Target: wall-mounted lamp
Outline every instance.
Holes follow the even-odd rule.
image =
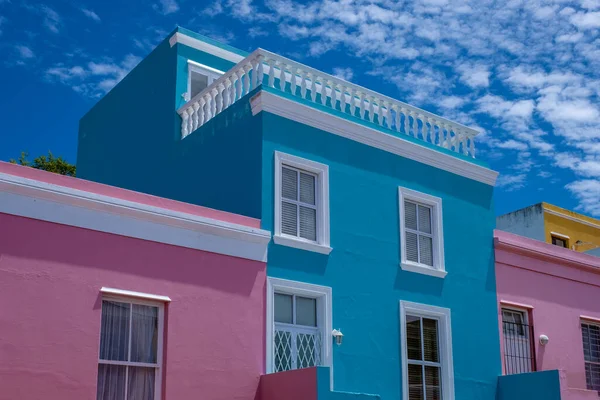
[[[539,341],[541,345],[545,345],[548,344],[549,340],[549,337],[546,335],[541,334],[539,338]]]
[[[332,332],[332,336],[333,336],[337,345],[341,345],[342,344],[343,336],[344,336],[342,332],[340,330],[336,329],[335,328]]]

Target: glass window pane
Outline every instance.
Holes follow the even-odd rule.
[[[419,205],[418,208],[418,231],[426,233],[432,233],[431,218],[431,209],[425,206]]]
[[[288,323],[290,324],[293,323],[292,314],[292,296],[290,295],[275,293],[274,298],[274,314],[275,322]]]
[[[316,210],[308,207],[300,206],[300,237],[304,238],[309,240],[316,241]]]
[[[432,242],[432,238],[430,237],[419,235],[419,246],[420,258],[419,262],[426,265],[433,266],[433,255]]]
[[[424,400],[423,385],[423,375],[422,366],[418,365],[408,364],[408,370],[409,400]]]
[[[154,368],[140,367],[129,367],[128,376],[128,393],[127,400],[154,400],[155,378],[156,372]]]
[[[417,205],[414,203],[407,201],[404,202],[405,214],[405,227],[409,229],[416,230],[417,230]]]
[[[288,235],[297,236],[297,224],[298,212],[297,205],[289,203],[283,201],[282,206],[281,213],[282,211],[281,220],[281,232]]]
[[[431,366],[425,366],[425,372],[426,394],[426,400],[441,400],[441,393],[440,372],[440,368]]]
[[[417,245],[418,235],[411,232],[405,231],[405,235],[406,259],[409,261],[418,262],[418,243]]]
[[[315,176],[300,172],[300,201],[313,205],[315,205]]]
[[[105,300],[102,303],[101,333],[100,344],[100,351],[99,358],[104,360],[127,361],[129,341],[129,332],[130,304]]]
[[[205,89],[208,85],[208,76],[197,72],[192,72],[191,75],[191,98],[192,98],[199,93]]]
[[[420,318],[412,316],[406,315],[406,331],[407,336],[406,340],[407,344],[407,354],[409,360],[422,360],[421,330]]]
[[[312,298],[308,298],[296,296],[296,324],[300,325],[311,326],[317,326],[316,301],[316,299]]]
[[[423,335],[424,357],[425,361],[435,362],[439,362],[438,334],[438,325],[437,320],[423,318]]]
[[[153,363],[157,363],[158,320],[158,308],[156,307],[142,305],[136,304],[132,304],[132,315],[131,356],[130,361],[136,362]]]
[[[296,170],[290,169],[282,166],[282,197],[293,200],[298,200],[298,174]]]
[[[126,367],[117,365],[99,364],[98,367],[97,392],[97,400],[125,400],[125,391]]]
[[[297,355],[296,368],[306,368],[320,365],[320,350],[321,346],[320,341],[320,335],[317,333],[298,333],[296,336]]]

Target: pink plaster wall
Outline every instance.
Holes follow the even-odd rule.
[[[536,358],[538,370],[560,369],[563,383],[564,399],[588,398],[591,393],[597,398],[595,393],[578,390],[586,388],[582,339],[580,324],[582,315],[600,320],[600,258],[579,253],[541,242],[500,231],[495,232],[496,279],[499,308],[502,301],[532,306],[531,314],[535,330]],[[551,339],[546,346],[541,346],[537,339],[543,333]],[[500,333],[502,335],[501,315],[499,311]]]
[[[166,329],[163,400],[212,399],[254,400],[261,374],[264,370],[264,325],[265,267],[264,263],[29,219],[0,213],[0,400],[72,400],[95,399],[101,310],[100,287],[108,287],[169,296],[172,300],[166,308]]]
[[[308,368],[263,375],[260,380],[260,388],[259,395],[256,400],[281,400],[283,397],[287,400],[317,400],[317,368],[312,368]]]
[[[255,228],[260,228],[260,220],[249,217],[204,207],[160,197],[85,180],[17,165],[0,161],[0,173],[41,181],[47,183],[97,194],[113,197],[122,200],[130,201],[152,206],[190,214],[232,223],[243,225]]]

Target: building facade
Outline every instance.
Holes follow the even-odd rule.
[[[498,293],[498,316],[500,329],[503,372],[509,380],[514,374],[517,380],[533,371],[558,371],[558,377],[549,379],[549,385],[555,385],[558,378],[561,398],[567,400],[597,399],[600,391],[600,303],[594,299],[600,298],[600,258],[580,253],[554,245],[497,230],[494,235],[496,263],[496,281]]]
[[[600,254],[600,220],[572,211],[543,202],[497,217],[497,229],[502,230],[580,252],[588,252],[592,254]]]
[[[264,352],[261,346],[265,333],[264,315],[265,261],[270,234],[260,229],[259,220],[5,163],[0,163],[0,301],[3,305],[0,310],[0,360],[1,400],[157,399],[254,399],[264,367]]]
[[[311,393],[319,398],[379,395],[383,399],[495,399],[501,372],[492,235],[495,222],[492,197],[497,174],[475,157],[474,130],[259,48],[248,55],[179,27],[93,108],[80,122],[77,170],[82,178],[260,219],[260,229],[273,233],[267,264],[266,313],[263,359],[267,374],[319,383]],[[263,398],[281,386],[266,374]]]

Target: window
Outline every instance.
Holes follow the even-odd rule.
[[[186,97],[186,101],[190,100],[205,89],[222,75],[223,75],[223,72],[204,65],[189,61],[188,62],[188,87]]]
[[[565,238],[560,238],[556,236],[552,236],[551,238],[552,240],[552,244],[560,247],[567,248],[568,248],[567,241]]]
[[[504,349],[504,365],[506,374],[514,374],[525,373],[535,371],[535,353],[532,340],[533,334],[533,327],[528,323],[529,319],[528,312],[523,310],[502,308],[502,314]]]
[[[329,246],[329,208],[328,169],[326,165],[282,153],[275,152],[275,230],[274,241],[276,243],[325,254],[329,254],[331,250]]]
[[[403,400],[454,400],[454,391],[450,323],[450,309],[400,301],[400,308],[401,331],[404,342],[402,346],[403,374]]]
[[[600,391],[600,326],[588,323],[581,323],[585,365],[587,389],[591,390]]]
[[[299,282],[285,280],[274,278],[268,278],[267,301],[267,372],[277,372],[323,365],[331,367],[331,288]]]
[[[160,398],[162,341],[163,309],[162,304],[158,304],[126,300],[117,298],[105,297],[102,302],[102,309],[97,387],[97,400],[154,400]]]
[[[401,187],[399,191],[401,254],[401,265],[402,269],[426,274],[443,278],[446,274],[444,263],[443,240],[442,207],[442,199]]]

